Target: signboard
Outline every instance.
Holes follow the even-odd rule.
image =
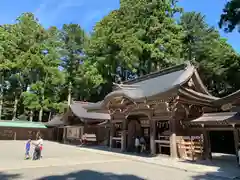
[[[160,128],[170,129],[169,128],[169,121],[158,121],[157,123],[157,127]]]
[[[183,136],[182,138],[185,140],[201,140],[203,138],[200,136]]]
[[[76,139],[80,138],[80,127],[67,127],[67,138],[72,139]]]
[[[4,129],[0,131],[0,140],[1,138],[5,139],[5,138],[9,139],[13,139],[14,137],[14,133],[12,129]]]
[[[150,125],[149,122],[149,120],[142,120],[140,121],[141,125]]]

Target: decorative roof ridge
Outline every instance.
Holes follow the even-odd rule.
[[[70,105],[70,106],[74,104],[78,104],[79,106],[79,104],[83,105],[90,104],[95,104],[93,102],[83,101],[73,101]]]
[[[213,112],[211,113],[203,113],[203,115],[199,117],[213,116],[217,116],[226,115],[236,115],[240,113],[238,112]]]
[[[177,65],[167,68],[163,69],[159,71],[153,72],[149,74],[144,75],[135,79],[129,80],[122,83],[125,85],[132,85],[132,84],[147,80],[153,78],[160,76],[161,76],[172,73],[178,71],[185,69],[190,66],[191,66],[191,63],[189,61],[185,61],[187,62]]]
[[[84,108],[84,104],[85,106],[89,105],[93,105],[96,103],[92,103],[84,101],[73,101],[73,102],[70,106],[70,110],[76,115],[73,109],[74,105],[77,106],[78,110],[80,110],[85,111],[82,113],[92,114],[107,115],[108,115],[108,113],[96,112],[88,112],[86,108]]]
[[[201,92],[198,92],[192,89],[185,87],[180,88],[185,91],[189,92],[196,95],[199,95],[206,98],[210,98],[214,100],[218,100],[219,98],[220,97],[216,97],[209,94],[205,94]]]
[[[136,89],[136,88],[140,86],[138,85],[133,85],[129,84],[131,85],[126,84],[122,84],[121,82],[121,84],[115,83],[113,83],[113,85],[120,89]]]
[[[240,96],[240,89],[232,93],[220,98],[217,100],[213,101],[213,104],[217,105],[221,105],[231,103],[233,103],[233,101],[238,99]]]

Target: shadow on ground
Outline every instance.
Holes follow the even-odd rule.
[[[8,180],[13,179],[11,180],[16,179],[17,179],[21,178],[21,174],[9,174],[2,172],[0,172],[0,180]]]
[[[149,158],[154,157],[156,157],[149,154],[151,153],[142,153],[126,152],[121,152],[120,148],[113,148],[109,149],[111,148],[104,146],[81,146],[81,148],[97,150],[107,152],[112,152],[116,153],[121,154],[132,156],[135,156]]]
[[[120,175],[109,173],[104,173],[95,171],[87,170],[83,170],[75,172],[74,172],[62,175],[56,175],[48,176],[37,179],[38,180],[75,180],[143,180],[145,179],[132,175],[128,175],[126,174]]]
[[[206,180],[210,179],[210,177],[227,180],[227,179],[231,179],[240,180],[240,167],[238,167],[236,157],[233,155],[226,155],[222,154],[224,155],[213,156],[213,159],[208,161],[207,160],[199,161],[182,161],[186,163],[197,164],[208,166],[218,167],[218,168],[217,172],[206,172],[205,174],[199,175],[192,177],[193,180]]]
[[[212,167],[218,167],[215,170],[208,172],[201,173],[201,175],[197,175],[192,177],[192,180],[206,180],[215,179],[213,180],[220,179],[218,180],[225,179],[223,180],[231,179],[240,180],[240,167],[237,166],[236,156],[232,155],[220,154],[222,155],[213,156],[213,160],[211,161],[204,160],[200,161],[193,161],[181,160],[182,163],[191,164],[202,165]],[[144,154],[126,153],[120,152],[119,149],[110,149],[105,146],[81,146],[81,148],[85,149],[89,149],[98,150],[106,152],[111,152],[132,156],[137,156],[150,158],[154,156],[152,156]],[[174,167],[168,166],[171,168],[182,170],[185,168],[179,167]],[[192,169],[187,170],[190,172],[198,172],[198,170]],[[159,156],[159,160],[161,160],[161,158],[166,158],[161,156],[160,158]]]
[[[193,164],[195,164],[207,166],[218,167],[218,171],[216,172],[206,172],[205,174],[193,177],[192,176],[193,180],[207,180],[212,177],[214,178],[223,179],[227,179],[225,178],[240,180],[240,167],[237,166],[236,156],[234,155],[220,154],[215,153],[214,155],[213,153],[213,160],[211,161],[203,160],[198,161],[194,161],[182,160],[181,162]],[[109,152],[111,152],[128,155],[131,156],[137,156],[150,158],[154,156],[152,156],[147,154],[137,154],[129,152],[130,153],[126,152],[124,153],[119,151],[119,149],[110,149],[105,147],[97,146],[87,146],[82,148],[99,150]],[[165,158],[165,157],[161,155],[162,156],[158,158]],[[196,170],[192,169],[193,173],[194,172]]]

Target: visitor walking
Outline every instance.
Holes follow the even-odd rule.
[[[33,143],[35,146],[33,156],[33,160],[36,160],[41,158],[42,157],[41,153],[42,155],[43,144],[43,140],[40,134],[38,137],[38,140],[34,143]]]
[[[28,139],[27,143],[26,141],[25,150],[25,159],[29,159],[30,157],[30,153],[31,143],[31,139]]]
[[[135,151],[138,153],[140,153],[140,141],[138,135],[135,139]]]
[[[144,138],[143,135],[140,139],[141,153],[145,151],[146,149],[146,143]]]

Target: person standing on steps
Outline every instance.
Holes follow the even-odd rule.
[[[140,141],[138,136],[136,136],[135,141],[135,151],[138,153],[140,153]]]
[[[141,136],[140,141],[141,150],[140,151],[141,153],[145,152],[146,148],[146,144],[145,140],[143,136]]]

